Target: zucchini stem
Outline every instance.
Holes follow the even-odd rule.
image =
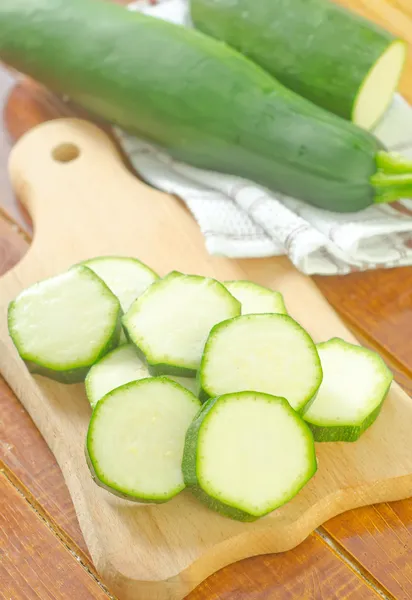
[[[377,154],[376,158],[377,172],[371,177],[370,181],[375,190],[375,203],[389,203],[404,198],[412,197],[412,161],[407,159],[399,154],[382,151]]]

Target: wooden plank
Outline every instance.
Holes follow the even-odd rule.
[[[28,496],[32,496],[40,506],[40,510],[61,529],[64,534],[73,540],[78,547],[73,549],[79,554],[79,549],[91,560],[77,520],[72,501],[69,495],[61,472],[51,452],[45,443],[40,433],[23,407],[4,381],[0,379],[0,459],[21,482],[25,489],[24,493]]]
[[[398,9],[402,11],[403,14],[411,18],[412,18],[412,6],[410,2],[410,0],[389,0],[389,4]]]
[[[381,586],[388,590],[397,600],[407,600],[412,598],[412,500],[357,509],[328,522],[324,528],[328,535],[343,547],[354,558],[362,564],[363,568],[371,573]]]
[[[320,537],[313,535],[297,548],[285,554],[251,558],[221,570],[209,578],[185,599],[188,600],[326,600],[376,600],[380,597],[372,587],[362,582],[361,578],[346,566],[324,543]]]
[[[79,563],[35,513],[31,507],[6,478],[1,470],[0,473],[0,600],[108,600],[110,597],[99,584]]]

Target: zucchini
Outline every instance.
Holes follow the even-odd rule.
[[[29,0],[1,0],[0,5],[0,59],[57,91],[69,95],[73,100],[93,113],[166,148],[173,157],[200,167],[242,176],[325,209],[343,212],[358,211],[377,202],[388,202],[410,195],[412,191],[412,163],[385,152],[380,142],[372,135],[315,105],[286,88],[253,62],[229,47],[199,32],[97,0]]]
[[[92,366],[85,379],[86,393],[92,408],[94,408],[99,400],[109,392],[127,383],[141,379],[150,377],[148,369],[145,363],[139,358],[136,348],[131,344],[125,344],[115,349]],[[197,396],[198,387],[195,379],[189,378],[168,376]]]
[[[137,259],[129,257],[117,256],[100,256],[84,261],[83,264],[95,272],[106,284],[118,298],[124,313],[129,309],[132,302],[146,290],[159,276],[151,269],[146,265]],[[121,333],[120,344],[126,343],[127,339],[124,330]]]
[[[176,495],[185,487],[183,478],[181,465],[186,431],[199,409],[200,401],[185,388],[166,378],[148,378],[126,384],[113,390],[99,401],[92,415],[87,434],[86,455],[89,467],[96,483],[114,494],[126,499],[143,502],[158,503],[166,502]]]
[[[119,256],[102,256],[87,260],[82,263],[98,275],[118,298],[120,302],[123,312],[127,312],[133,301],[143,293],[159,276],[149,267],[137,259],[129,257]]]
[[[32,373],[40,374],[64,383],[75,383],[83,380],[92,365],[118,344],[121,328],[121,308],[118,300],[100,278],[85,266],[77,266],[64,273],[40,282],[26,289],[9,305],[8,316],[9,333],[20,355]]]
[[[204,345],[210,330],[217,323],[240,314],[240,304],[221,283],[213,279],[192,275],[183,275],[175,271],[151,285],[149,289],[135,301],[123,319],[124,326],[130,339],[145,356],[151,375],[167,374],[194,377],[198,369]]]
[[[379,355],[368,349],[353,345],[337,338],[333,338],[327,342],[319,344],[317,346],[323,369],[323,381],[316,397],[303,416],[311,428],[316,442],[352,442],[358,440],[365,430],[375,421],[379,414],[393,379],[393,375]]]
[[[241,304],[241,314],[276,313],[283,314],[287,314],[287,312],[282,294],[278,292],[248,281],[237,280],[224,282],[225,286],[229,291]]]
[[[243,521],[252,521],[269,513],[292,499],[316,472],[317,465],[313,438],[309,428],[284,399],[256,392],[245,391],[220,396],[209,400],[195,418],[187,431],[182,465],[185,484],[193,494],[211,508],[226,516]]]
[[[149,377],[150,376],[146,366],[137,355],[135,347],[130,344],[125,344],[115,349],[100,360],[91,368],[85,380],[86,394],[93,409],[99,400],[112,390],[125,384],[133,381]]]
[[[202,400],[228,393],[251,390],[284,397],[296,411],[302,411],[314,397],[322,381],[322,368],[316,347],[309,335],[297,322],[287,315],[275,314],[244,315],[213,326],[206,343],[199,373],[199,380],[201,388],[200,396]]]
[[[229,44],[261,66],[286,86],[316,104],[367,129],[372,128],[388,108],[399,81],[406,59],[407,47],[405,42],[373,23],[328,0],[190,0],[192,21],[199,30]]]

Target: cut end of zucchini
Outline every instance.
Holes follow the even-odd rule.
[[[120,318],[121,308],[118,300],[100,278],[84,266],[76,266],[65,273],[40,282],[23,291],[9,306],[8,321],[10,335],[20,355],[26,362],[31,371],[68,383],[77,382],[83,380],[89,368],[101,357],[117,345],[120,333]]]
[[[258,314],[241,316],[216,325],[212,330],[206,343],[199,374],[202,400],[231,392],[253,390],[286,398],[294,410],[300,411],[312,400],[322,381],[322,370],[318,354],[314,342],[303,328],[289,316],[277,314]]]
[[[305,413],[304,418],[312,429],[316,441],[356,441],[360,436],[377,418],[392,381],[393,375],[378,354],[368,349],[348,343],[338,337],[317,346],[323,369],[323,380],[316,397]]]
[[[134,302],[123,320],[130,339],[142,352],[146,359],[151,373],[155,375],[166,374],[181,376],[194,376],[199,366],[204,345],[210,330],[216,323],[240,314],[240,304],[226,289],[222,284],[213,279],[192,275],[184,275],[174,272],[163,279],[156,282],[139,298]]]
[[[241,304],[241,314],[253,314],[272,313],[287,314],[287,312],[282,294],[249,281],[232,281],[224,282],[225,286],[229,291]]]
[[[200,493],[195,494],[213,509],[234,519],[247,520],[247,517],[258,518],[267,514],[292,499],[314,474],[316,470],[316,459],[313,438],[309,429],[285,399],[253,392],[243,392],[224,395],[219,398],[209,400],[190,427],[187,434],[183,467],[187,484]]]
[[[367,130],[372,129],[378,122],[389,106],[397,87],[402,73],[406,58],[406,44],[401,40],[396,40],[387,48],[372,68],[362,83],[353,107],[352,120],[354,123]]]
[[[200,402],[188,390],[166,378],[150,378],[130,383],[115,389],[100,400],[93,413],[88,431],[86,448],[89,466],[97,483],[120,497],[137,501],[158,503],[168,501],[184,488],[184,484],[181,466],[186,431],[200,407]]]

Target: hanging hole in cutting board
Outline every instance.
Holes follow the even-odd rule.
[[[79,157],[80,153],[79,147],[72,143],[63,143],[55,147],[52,151],[52,158],[58,162],[65,163],[71,162]]]

